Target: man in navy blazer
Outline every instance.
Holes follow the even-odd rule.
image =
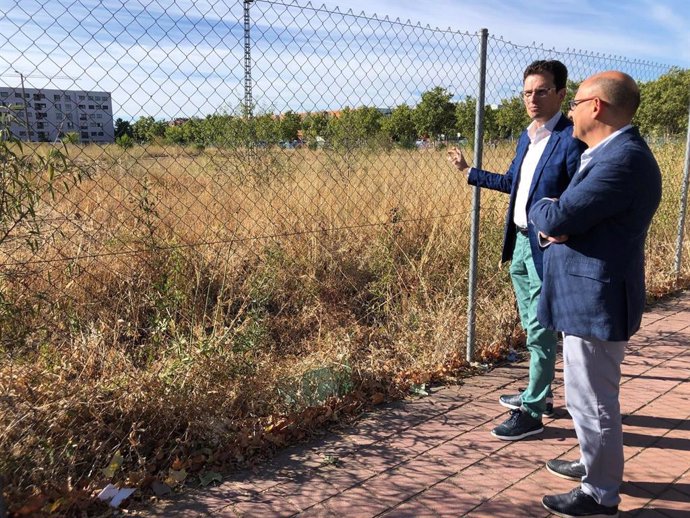
[[[569,186],[558,199],[544,199],[534,202],[528,216],[545,246],[543,287],[538,312],[540,322],[547,328],[563,332],[564,377],[567,407],[573,420],[580,447],[580,459],[575,461],[550,460],[546,469],[559,476],[580,481],[581,485],[567,494],[544,496],[543,505],[558,516],[617,516],[624,461],[619,395],[620,367],[628,340],[639,328],[645,303],[644,247],[647,232],[661,197],[661,177],[658,165],[648,146],[630,123],[640,102],[639,89],[631,76],[610,70],[584,80],[570,105],[570,115],[574,123],[574,135],[590,147],[582,155],[580,167]]]
[[[541,288],[542,252],[535,234],[528,223],[527,214],[533,201],[546,197],[559,197],[577,170],[578,160],[585,145],[572,138],[572,123],[561,112],[561,106],[566,93],[567,69],[561,62],[554,60],[532,62],[525,70],[522,97],[532,122],[519,138],[515,157],[506,173],[498,174],[474,168],[468,170],[468,183],[511,194],[505,224],[502,261],[511,261],[510,271],[522,326],[526,333],[526,346],[530,353],[529,380],[527,388],[521,393],[500,396],[499,404],[512,409],[510,418],[492,430],[492,435],[503,440],[518,440],[543,431],[542,414],[550,415],[552,411],[551,383],[554,377],[557,346],[557,336],[555,332],[542,328],[537,319],[537,307]],[[468,169],[468,164],[459,149],[449,151],[449,159],[461,170]]]

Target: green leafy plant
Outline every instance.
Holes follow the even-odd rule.
[[[42,145],[36,149],[31,149],[13,136],[9,130],[13,115],[4,112],[0,121],[0,247],[11,239],[17,242],[24,242],[34,254],[39,249],[42,226],[39,210],[41,203],[48,196],[54,201],[59,190],[63,194],[89,174],[87,170],[73,163],[69,158],[65,144]],[[29,316],[38,311],[42,294],[35,292],[31,304],[26,297],[17,297],[18,291],[7,280],[13,276],[13,268],[6,266],[0,273],[0,328],[4,330],[0,337],[0,350],[6,350],[7,345],[18,346],[30,331]]]
[[[7,126],[0,128],[0,245],[15,233],[19,233],[33,250],[37,249],[40,232],[40,219],[36,213],[42,197],[47,194],[54,200],[58,188],[63,188],[66,192],[72,186],[81,182],[84,177],[88,176],[88,172],[70,160],[65,144],[48,147],[47,151],[41,152],[24,153],[24,144],[11,134]]]
[[[75,132],[68,132],[61,139],[63,143],[68,144],[75,144],[73,145],[79,144],[80,140],[79,138],[79,134]]]
[[[120,147],[124,149],[128,149],[134,146],[134,140],[130,135],[126,134],[122,134],[124,135],[121,135],[115,139],[115,143]]]

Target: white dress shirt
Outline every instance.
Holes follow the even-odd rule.
[[[513,221],[515,225],[521,228],[527,228],[527,202],[533,177],[540,159],[545,149],[554,128],[560,119],[561,115],[559,110],[553,117],[544,124],[539,126],[537,122],[533,121],[527,128],[527,134],[530,140],[529,147],[521,165],[513,216]]]

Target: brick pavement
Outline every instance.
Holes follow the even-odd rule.
[[[545,420],[545,433],[516,442],[503,442],[490,437],[489,430],[506,418],[505,410],[497,404],[498,395],[524,388],[528,374],[526,362],[514,363],[465,380],[461,385],[435,388],[430,396],[401,402],[377,409],[348,430],[285,451],[254,473],[240,473],[215,488],[192,490],[160,503],[143,515],[150,517],[264,517],[277,516],[322,517],[441,517],[460,516],[487,517],[550,516],[540,503],[543,494],[568,491],[576,484],[549,474],[543,464],[550,458],[575,459],[579,453],[572,423],[563,407],[562,365],[559,360],[554,388],[556,416]],[[690,517],[690,315],[690,291],[655,304],[643,317],[643,327],[632,340],[624,363],[621,391],[626,465],[622,493],[621,516],[658,517]]]

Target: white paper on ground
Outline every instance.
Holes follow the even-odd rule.
[[[118,492],[112,499],[109,504],[111,507],[116,508],[127,498],[135,492],[135,488],[121,488]]]
[[[135,492],[135,488],[118,488],[112,484],[108,484],[97,496],[97,498],[103,501],[109,500],[109,506],[116,508],[127,498]]]

